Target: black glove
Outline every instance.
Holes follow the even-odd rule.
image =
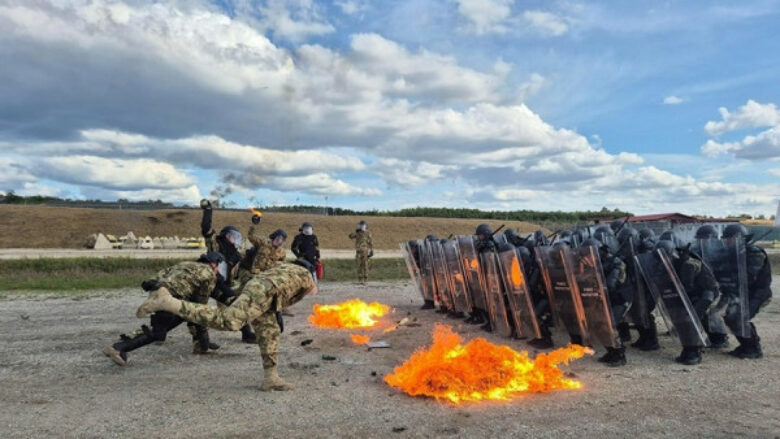
[[[200,202],[200,207],[205,210],[211,209],[212,207],[211,203],[210,201],[206,199],[202,199]]]
[[[261,217],[260,216],[255,214],[256,215],[253,215],[251,219],[252,223],[256,225],[260,223],[261,219]]]
[[[158,280],[151,279],[153,280],[150,280],[142,281],[141,286],[143,290],[149,292],[154,291],[162,287]]]
[[[283,318],[282,312],[278,311],[276,311],[275,316],[280,329],[280,333],[284,331],[284,327]]]
[[[374,256],[374,251],[372,250],[370,250],[367,257],[370,258]]]

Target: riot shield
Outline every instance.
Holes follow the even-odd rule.
[[[436,306],[440,306],[441,302],[440,293],[436,281],[434,271],[434,260],[432,250],[430,243],[432,241],[425,240],[419,250],[420,258],[420,272],[424,287],[434,302]]]
[[[663,250],[658,249],[651,252],[638,254],[634,257],[639,270],[656,302],[657,307],[671,334],[684,346],[707,346],[709,341],[705,331],[678,277],[671,261]]]
[[[485,289],[487,304],[487,308],[493,332],[506,337],[510,337],[513,333],[508,318],[505,303],[503,286],[497,259],[497,255],[494,251],[479,253],[485,281]]]
[[[617,255],[623,260],[626,265],[627,275],[626,288],[630,288],[632,292],[633,301],[628,313],[627,317],[632,323],[646,329],[649,325],[650,314],[647,296],[648,292],[644,280],[640,274],[635,262],[636,248],[635,237],[630,237],[620,245],[620,250]]]
[[[711,268],[720,287],[721,294],[725,295],[728,301],[727,313],[733,313],[732,321],[736,323],[729,325],[736,336],[749,337],[751,332],[749,324],[748,279],[747,281],[746,252],[745,245],[742,237],[722,239],[698,239],[695,243],[696,249],[704,262]]]
[[[481,264],[474,243],[474,239],[472,235],[462,235],[457,237],[458,249],[461,260],[461,264],[468,288],[472,306],[478,309],[487,311],[487,305],[485,296],[484,279],[481,268]]]
[[[430,248],[433,259],[433,273],[439,295],[439,299],[442,307],[449,311],[453,309],[452,297],[449,286],[449,282],[446,263],[442,246],[442,244],[438,241],[426,241]]]
[[[414,241],[414,245],[411,246],[409,242],[400,244],[400,248],[410,276],[416,286],[422,297],[426,301],[432,301],[434,296],[426,289],[420,272],[419,261],[419,254],[420,250],[423,245],[422,241],[418,240]]]
[[[563,258],[562,247],[541,246],[536,248],[536,254],[545,287],[548,293],[552,312],[555,318],[570,334],[582,336],[586,333],[586,322],[579,296],[575,295],[566,272],[566,263]]]
[[[606,347],[617,347],[617,337],[614,326],[612,312],[607,293],[605,280],[602,267],[597,248],[592,245],[586,245],[572,249],[563,247],[563,253],[569,263],[566,270],[571,270],[569,276],[573,278],[572,285],[580,298],[585,316],[586,322],[586,333],[583,337],[585,343],[592,344],[597,343]]]
[[[541,332],[534,311],[533,303],[522,264],[518,257],[514,247],[512,247],[498,254],[500,264],[499,266],[509,305],[510,316],[515,325],[517,338],[541,338]]]
[[[508,240],[505,234],[498,234],[497,235],[493,235],[493,240],[497,246],[498,247],[502,246],[500,245],[508,244]]]
[[[465,276],[462,269],[458,249],[457,241],[448,240],[442,244],[446,265],[449,282],[449,289],[451,293],[453,301],[453,307],[456,312],[471,312],[472,308]]]

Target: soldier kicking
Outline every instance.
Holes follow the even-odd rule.
[[[137,310],[137,317],[142,318],[154,312],[164,311],[174,314],[191,322],[219,330],[237,330],[247,323],[252,325],[258,337],[264,371],[264,379],[260,387],[262,391],[277,390],[281,391],[290,390],[295,387],[279,378],[277,369],[279,340],[283,329],[279,311],[296,303],[308,294],[315,294],[317,290],[314,268],[304,260],[297,260],[292,263],[283,263],[251,277],[242,287],[242,293],[230,306],[222,308],[188,302],[175,297],[165,288],[157,289]]]

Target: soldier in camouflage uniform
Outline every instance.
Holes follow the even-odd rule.
[[[222,309],[180,300],[169,294],[167,290],[159,290],[151,295],[138,309],[137,315],[140,319],[149,313],[162,310],[173,313],[187,320],[219,330],[235,330],[248,323],[253,326],[258,336],[264,371],[264,379],[260,389],[264,391],[277,390],[289,390],[294,387],[280,378],[277,371],[279,341],[282,329],[280,317],[280,310],[298,302],[306,295],[317,291],[313,266],[303,259],[296,262],[280,264],[251,277],[243,286],[242,294],[229,306]]]
[[[238,281],[242,284],[246,282],[251,276],[256,275],[283,262],[286,256],[286,252],[283,245],[286,240],[287,236],[286,232],[281,229],[277,229],[267,237],[261,236],[254,225],[249,228],[248,238],[253,245],[240,265],[237,277]]]
[[[200,203],[203,213],[201,224],[201,232],[209,252],[219,252],[224,255],[228,266],[228,272],[226,276],[226,280],[228,284],[232,284],[240,264],[245,260],[247,256],[241,254],[242,236],[238,229],[234,226],[230,225],[223,227],[218,234],[212,227],[212,223],[213,209],[210,201],[204,198]],[[246,343],[256,343],[256,337],[251,328],[247,325],[241,329],[242,341]],[[259,224],[262,217],[256,214],[252,216],[252,222],[255,226]]]
[[[210,297],[214,297],[218,302],[227,303],[235,295],[223,278],[227,268],[222,255],[216,252],[211,252],[201,256],[198,262],[183,262],[162,270],[152,279],[143,282],[142,287],[146,291],[166,290],[174,297],[184,300],[203,304],[207,303]],[[104,348],[103,352],[116,363],[123,366],[127,364],[127,353],[153,342],[164,341],[168,332],[183,322],[181,318],[166,312],[152,314],[149,326],[143,324],[140,331],[129,334],[123,334],[120,341]],[[193,336],[193,354],[204,354],[210,349],[216,349],[220,346],[210,343],[206,327],[189,323],[190,331]]]
[[[349,238],[355,242],[357,269],[357,274],[358,282],[362,284],[366,283],[368,279],[369,265],[368,259],[373,256],[373,246],[371,233],[367,229],[367,223],[361,219],[355,232],[349,234]]]

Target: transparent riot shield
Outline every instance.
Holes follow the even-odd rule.
[[[464,313],[471,312],[472,308],[466,278],[463,272],[457,242],[452,240],[448,240],[442,244],[445,259],[449,282],[449,289],[451,293],[453,301],[453,306],[455,311]]]
[[[446,262],[443,251],[442,244],[438,241],[427,241],[433,257],[433,271],[441,306],[447,310],[453,310],[452,296],[449,286],[449,280],[447,270]]]
[[[545,287],[548,293],[552,312],[555,318],[570,334],[582,336],[586,333],[586,321],[579,297],[573,293],[569,278],[566,274],[566,263],[563,258],[562,247],[548,246],[536,247],[536,254]]]
[[[708,338],[700,321],[696,314],[669,258],[662,250],[658,249],[651,252],[638,254],[635,258],[639,270],[656,302],[658,310],[671,334],[684,346],[707,346],[709,342]]]
[[[744,242],[742,237],[722,239],[698,239],[694,244],[698,253],[706,264],[711,268],[719,285],[721,293],[728,299],[728,307],[726,311],[731,316],[729,320],[736,323],[729,325],[736,336],[749,337],[751,332],[749,324],[750,314],[749,316],[748,285],[746,262],[746,251]]]
[[[564,247],[563,253],[569,263],[566,269],[571,269],[572,285],[580,298],[585,316],[587,330],[583,338],[587,344],[597,343],[606,347],[617,347],[617,340],[611,307],[607,293],[605,279],[597,248],[592,245],[586,245],[572,249]]]
[[[493,330],[493,332],[506,337],[511,337],[512,333],[512,328],[509,322],[505,303],[503,286],[496,253],[491,251],[489,252],[484,252],[479,255],[482,266],[485,282],[485,289],[487,304],[487,309]]]
[[[434,271],[434,260],[430,241],[424,240],[419,252],[420,258],[421,276],[424,286],[434,301],[436,307],[441,306],[441,302],[440,293],[436,281]]]
[[[634,237],[630,237],[620,245],[620,250],[617,255],[623,260],[626,265],[627,275],[626,288],[632,289],[632,304],[627,315],[628,320],[635,324],[644,328],[648,328],[650,316],[649,307],[647,297],[648,291],[645,283],[636,265],[635,257],[637,253]]]
[[[534,311],[533,303],[522,264],[518,257],[514,247],[512,247],[498,254],[500,265],[499,266],[509,305],[509,313],[516,330],[516,334],[518,338],[541,338],[541,332]]]
[[[458,249],[461,260],[461,264],[468,288],[472,306],[475,308],[487,311],[487,306],[485,292],[485,283],[481,268],[481,264],[474,243],[474,239],[472,235],[462,235],[457,237]]]
[[[432,301],[434,296],[426,289],[420,272],[419,261],[419,253],[422,246],[423,246],[422,241],[418,240],[399,244],[400,248],[409,273],[410,277],[416,286],[424,301]]]
[[[499,248],[502,245],[508,244],[508,241],[506,235],[502,234],[495,234],[497,235],[493,235],[493,240]]]

